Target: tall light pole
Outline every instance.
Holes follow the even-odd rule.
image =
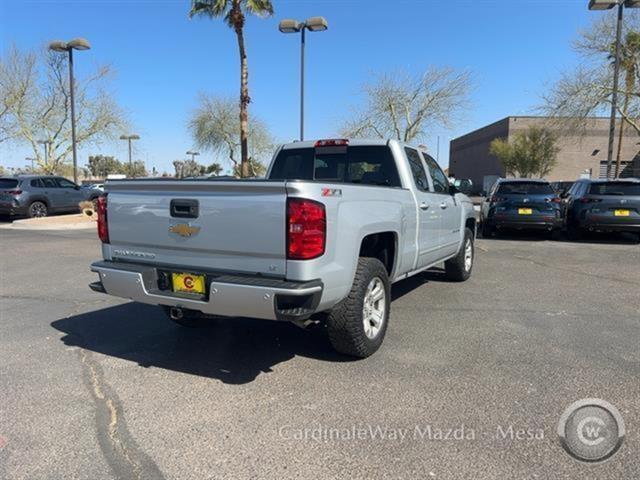
[[[37,142],[38,144],[42,144],[44,148],[44,164],[47,165],[49,160],[49,156],[50,148],[49,148],[53,142],[52,140],[38,140]]]
[[[328,24],[326,18],[318,16],[309,18],[303,22],[298,22],[297,20],[287,19],[281,21],[279,25],[280,32],[285,33],[301,33],[301,66],[300,89],[300,141],[304,140],[304,83],[305,61],[305,31],[309,30],[313,32],[320,31],[324,31],[328,29]]]
[[[77,156],[76,133],[75,103],[74,94],[73,58],[73,50],[86,50],[90,49],[90,44],[85,38],[77,38],[68,42],[60,41],[54,41],[49,44],[49,49],[58,52],[67,52],[69,65],[70,101],[71,118],[72,140],[73,164],[73,175],[74,183],[77,183]]]
[[[132,178],[135,178],[135,172],[133,168],[132,161],[132,145],[131,141],[134,140],[139,140],[140,136],[136,134],[130,134],[128,135],[121,135],[119,138],[122,140],[127,140],[128,142],[128,155],[130,174]]]
[[[607,164],[606,177],[611,179],[615,133],[615,128],[617,113],[617,105],[619,82],[620,61],[621,39],[623,23],[623,14],[624,8],[640,8],[640,0],[590,0],[589,5],[589,10],[608,10],[618,6],[615,45],[615,52],[613,82],[613,88],[611,102],[611,109],[609,135],[607,155]]]
[[[25,157],[25,160],[31,162],[31,172],[33,173],[35,171],[34,164],[35,158],[31,157]]]
[[[199,152],[190,150],[186,152],[187,155],[191,155],[191,159],[193,163],[195,160],[195,156],[201,155],[200,154]]]

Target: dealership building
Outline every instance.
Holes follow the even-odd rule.
[[[546,179],[550,181],[567,181],[579,178],[606,178],[607,154],[610,122],[608,118],[592,118],[579,134],[567,134],[565,129],[555,123],[550,123],[547,117],[527,117],[521,116],[506,118],[450,141],[449,175],[459,179],[470,178],[473,182],[475,191],[482,191],[484,178],[505,177],[504,167],[496,157],[490,154],[490,143],[497,138],[510,139],[516,134],[526,130],[531,126],[537,126],[551,128],[556,124],[559,150],[556,165]],[[633,128],[627,127],[623,137],[621,155],[621,177],[640,177],[640,137]],[[618,145],[619,125],[617,125],[614,149],[614,172]]]

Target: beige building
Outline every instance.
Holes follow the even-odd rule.
[[[489,153],[490,143],[497,138],[511,138],[515,133],[525,130],[531,125],[551,127],[546,117],[508,117],[453,140],[450,145],[450,156],[449,167],[450,175],[460,178],[471,178],[477,191],[482,189],[484,176],[494,176],[505,177],[504,169],[499,160]],[[559,151],[557,165],[547,177],[549,181],[575,180],[581,176],[596,178],[606,177],[606,166],[609,130],[609,118],[593,118],[581,135],[568,135],[558,130],[559,139],[558,143]],[[621,156],[622,172],[621,176],[630,177],[640,177],[640,137],[632,128],[627,128],[623,139]],[[618,141],[618,129],[614,149],[614,170]]]

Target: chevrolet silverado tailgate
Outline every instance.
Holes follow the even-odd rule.
[[[281,277],[285,275],[286,255],[285,225],[286,205],[286,182],[248,181],[128,180],[107,182],[107,213],[110,243],[104,245],[106,258],[194,269],[209,269]]]

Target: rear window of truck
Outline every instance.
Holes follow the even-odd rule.
[[[501,182],[496,193],[499,194],[524,195],[553,195],[554,191],[550,185],[546,183],[536,182]]]
[[[589,194],[594,195],[619,195],[640,196],[640,183],[630,182],[603,182],[601,183],[593,183],[590,187]]]
[[[390,149],[386,146],[350,146],[342,148],[306,148],[281,150],[274,162],[269,178],[273,180],[310,180],[343,183],[397,187],[401,186],[397,169]]]

